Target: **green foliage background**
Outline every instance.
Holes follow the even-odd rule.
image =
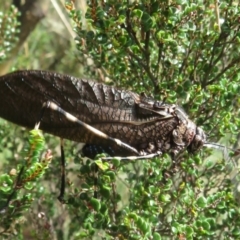
[[[28,145],[28,131],[1,120],[0,131],[0,158],[1,162],[0,197],[1,210],[0,231],[1,236],[12,239],[165,239],[240,239],[240,223],[237,167],[229,160],[238,161],[218,153],[213,154],[208,149],[204,149],[197,155],[182,154],[177,160],[177,164],[174,169],[168,156],[137,162],[120,162],[116,160],[105,163],[98,162],[99,168],[97,173],[94,161],[81,159],[79,147],[76,143],[65,142],[68,184],[65,199],[67,204],[63,205],[57,201],[60,178],[58,139],[45,134],[45,149],[52,149],[53,161],[47,168],[41,167],[43,177],[30,175],[29,182],[14,192],[8,207],[4,206],[17,180],[17,174],[7,174],[12,170],[19,172],[21,168],[19,164],[26,165],[25,157],[29,156]],[[191,119],[207,133],[209,141],[216,142],[223,138],[226,145],[236,143],[238,136],[239,123],[240,41],[240,4],[236,1],[222,1],[217,5],[212,1],[109,1],[86,1],[86,6],[77,11],[71,3],[67,4],[68,12],[76,33],[76,46],[68,35],[67,30],[60,25],[54,10],[50,8],[50,17],[42,21],[14,60],[12,69],[48,69],[91,78],[121,87],[127,88],[139,93],[144,92],[156,99],[179,104],[185,109]],[[1,25],[1,56],[9,56],[5,45],[14,46],[17,29],[15,10],[1,10],[8,17],[8,28]],[[33,161],[30,173],[35,173],[38,162]],[[31,146],[40,147],[34,140]],[[97,199],[93,196],[97,191]],[[96,186],[96,173],[98,181]]]

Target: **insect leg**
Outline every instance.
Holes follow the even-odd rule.
[[[63,114],[69,121],[78,123],[78,124],[82,126],[94,134],[104,139],[106,139],[117,144],[117,145],[130,151],[137,155],[140,155],[138,151],[134,148],[118,139],[114,138],[111,137],[97,129],[83,122],[71,114],[67,112],[53,102],[49,101],[48,101],[43,104],[42,109],[40,113],[39,121],[35,124],[35,129],[38,129],[40,125],[42,119],[46,108],[52,109],[53,111],[57,111]],[[65,182],[65,159],[63,145],[61,140],[61,185],[60,194],[58,198],[60,202],[64,202]],[[97,197],[96,194],[96,190],[93,196]],[[97,174],[97,169],[95,169],[95,175]],[[96,175],[95,178],[95,185],[97,180],[96,179]]]
[[[63,114],[69,121],[78,123],[80,125],[97,136],[110,141],[118,145],[119,147],[124,148],[129,151],[135,154],[136,155],[140,155],[140,153],[134,148],[118,139],[114,138],[111,137],[99,130],[80,120],[71,114],[67,112],[53,102],[49,101],[48,101],[44,103],[42,109],[39,122],[36,123],[35,128],[39,128],[40,123],[42,118],[44,114],[45,109],[48,108],[53,109],[51,110],[57,111]]]
[[[38,122],[36,123],[34,128],[37,129],[39,129],[40,124],[45,112],[45,109],[50,107],[50,101],[48,101],[44,103],[41,110]]]
[[[117,157],[113,156],[115,157],[106,157],[102,158],[102,160],[112,160],[114,158],[114,159],[123,160],[145,160],[151,158],[158,157],[156,156],[161,156],[162,154],[161,152],[157,152],[157,153],[150,154],[139,156],[135,156],[121,157],[115,156]]]
[[[99,169],[96,163],[94,161],[94,197],[96,200],[98,196],[96,195],[98,195],[97,191],[98,181],[98,171]]]
[[[60,193],[58,197],[58,200],[62,203],[64,203],[65,186],[65,157],[63,145],[63,139],[61,139],[61,182]]]

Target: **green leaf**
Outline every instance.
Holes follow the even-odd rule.
[[[116,173],[113,171],[109,171],[109,170],[105,172],[105,175],[109,176],[111,181],[114,181],[116,178]]]
[[[99,200],[95,198],[91,198],[90,203],[94,210],[98,212],[99,211],[101,207],[101,203],[100,200]]]
[[[111,188],[106,186],[103,186],[100,190],[100,192],[102,195],[104,197],[108,199],[109,199],[109,198],[111,195]]]
[[[194,234],[193,228],[189,226],[186,226],[186,234],[188,237],[192,237]]]
[[[152,239],[155,240],[161,240],[162,239],[160,234],[156,232],[154,233],[153,234]]]
[[[147,12],[143,12],[142,17],[142,24],[144,31],[148,31],[155,25],[154,18],[150,16]]]
[[[202,196],[198,198],[196,202],[196,205],[201,208],[205,208],[207,205],[207,199],[204,197]]]
[[[207,221],[203,221],[202,223],[202,227],[205,231],[209,231],[211,227],[210,226],[209,222]]]
[[[165,203],[170,202],[171,198],[172,197],[168,194],[161,194],[160,196],[160,200]]]
[[[139,9],[134,9],[132,12],[132,16],[135,17],[139,18],[140,19],[141,19],[143,15],[143,11]]]
[[[114,166],[115,167],[119,167],[121,163],[121,161],[119,159],[113,158],[111,161]]]
[[[107,162],[102,162],[102,160],[96,160],[95,162],[101,170],[106,171],[108,168],[109,170],[109,163]]]
[[[141,231],[146,234],[149,230],[149,225],[143,218],[139,217],[136,222],[136,224]]]

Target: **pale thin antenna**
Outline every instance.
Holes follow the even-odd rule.
[[[238,149],[234,149],[236,150],[227,147],[220,144],[214,143],[204,143],[203,147],[204,146],[210,148],[218,149],[222,150],[223,154],[223,159],[225,160],[227,171],[229,172],[229,176],[232,183],[233,188],[233,192],[236,199],[239,199],[240,195],[240,174],[239,167],[237,163],[234,159],[235,157],[239,156],[240,152],[240,150]],[[229,151],[233,151],[233,155],[231,156],[229,155]]]
[[[235,152],[236,151],[223,145],[217,143],[207,142],[202,145],[208,148],[220,149],[224,151],[224,149],[227,149]]]
[[[234,152],[234,156],[239,155],[238,150],[235,150],[231,148],[229,148],[223,145],[216,143],[207,142],[202,146],[209,148],[216,149],[220,149],[223,153],[223,157],[226,161],[227,162],[229,163],[229,159],[231,158],[229,155],[229,151],[230,151]],[[238,167],[235,161],[232,161],[234,166],[234,167]]]

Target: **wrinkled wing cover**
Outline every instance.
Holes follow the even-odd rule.
[[[32,70],[30,71],[19,71],[0,77],[0,117],[4,118],[19,125],[27,127],[31,129],[39,119],[40,114],[43,103],[49,100],[54,102],[66,111],[83,121],[113,137],[121,140],[138,149],[145,145],[150,141],[154,141],[160,137],[165,137],[175,128],[178,123],[176,117],[165,121],[161,120],[142,124],[132,124],[128,122],[139,123],[143,121],[147,122],[147,117],[141,116],[138,106],[141,101],[141,97],[137,94],[129,91],[119,89],[89,80],[80,79],[70,76],[52,72]],[[60,137],[80,142],[92,144],[109,145],[108,141],[99,138],[82,127],[75,123],[71,122],[58,112],[47,109],[39,127],[44,131]]]

